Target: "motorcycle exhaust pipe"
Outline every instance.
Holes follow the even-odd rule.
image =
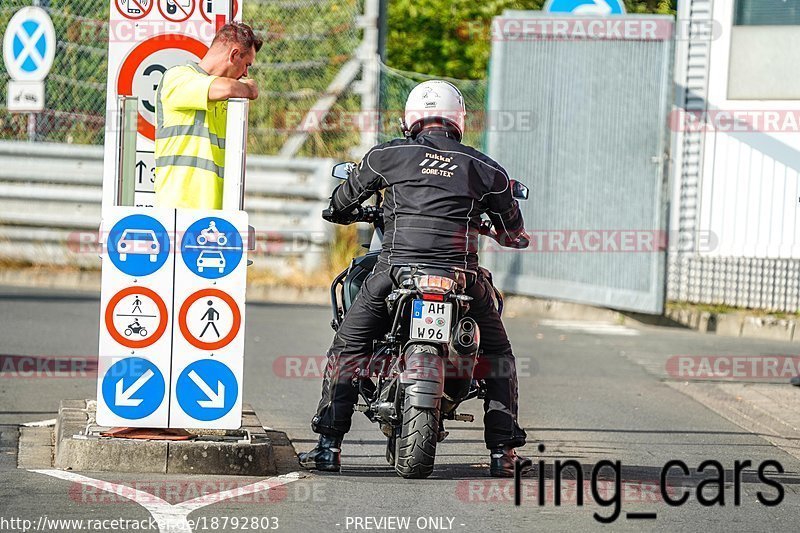
[[[447,376],[444,393],[446,411],[454,409],[457,404],[465,398],[469,391],[480,345],[480,332],[477,324],[472,318],[466,317],[459,322],[454,331],[449,346]]]
[[[451,362],[453,355],[460,358],[477,356],[480,340],[479,328],[475,320],[469,317],[464,317],[458,324],[454,332],[449,346],[450,350]]]

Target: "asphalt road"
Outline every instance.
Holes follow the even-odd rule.
[[[522,423],[531,438],[522,452],[544,463],[544,505],[538,504],[538,469],[522,483],[522,504],[515,507],[513,483],[489,478],[479,415],[474,423],[450,423],[450,436],[439,446],[435,473],[427,480],[401,480],[385,462],[383,434],[358,412],[343,448],[344,469],[340,474],[307,476],[253,495],[205,501],[209,504],[183,513],[195,522],[194,531],[278,530],[296,532],[339,531],[490,531],[571,530],[768,531],[795,531],[800,513],[800,461],[759,434],[727,420],[636,362],[630,353],[647,354],[651,361],[664,361],[676,354],[797,354],[800,345],[715,337],[677,329],[637,326],[632,336],[628,330],[576,329],[542,325],[534,317],[520,316],[505,320],[518,358]],[[15,468],[18,424],[54,418],[60,398],[94,398],[96,378],[0,377],[0,531],[22,531],[20,520],[31,520],[34,529],[41,518],[84,520],[147,520],[152,511],[113,491],[122,485],[160,496],[169,505],[156,512],[178,513],[181,504],[200,495],[256,483],[258,479],[92,473],[79,474],[110,483],[95,489],[76,478],[59,479],[51,472],[33,472]],[[251,304],[247,307],[244,400],[253,405],[265,425],[287,432],[298,452],[312,447],[315,437],[308,424],[319,396],[319,358],[330,343],[329,310],[320,307]],[[0,354],[60,357],[96,357],[99,302],[97,295],[0,288]],[[577,486],[566,471],[561,504],[554,502],[555,463],[572,459],[583,465],[584,486]],[[688,493],[685,505],[672,507],[661,498],[659,486],[662,469],[671,460],[682,460],[690,470],[687,476],[673,468],[667,484],[671,499]],[[602,507],[592,500],[594,466],[603,460],[621,462],[619,477],[606,467],[595,481],[598,497],[611,503]],[[130,524],[92,523],[83,523],[84,531],[134,531]],[[697,467],[712,459],[724,469],[725,483],[716,483],[714,466],[699,474]],[[768,467],[760,480],[757,467],[766,461],[780,462],[782,475]],[[619,517],[608,527],[595,518],[613,516],[618,495]],[[61,526],[51,522],[46,530],[79,531],[79,524]],[[780,504],[768,507],[758,500],[778,500],[778,490],[767,483],[782,487]],[[481,414],[480,402],[470,402],[461,411]],[[709,506],[700,504],[698,495],[718,501]],[[736,461],[751,461],[738,476]],[[655,518],[638,518],[630,513],[655,513]],[[578,505],[578,492],[585,494],[583,505]]]

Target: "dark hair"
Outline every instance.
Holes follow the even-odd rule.
[[[218,31],[211,44],[212,47],[217,44],[237,44],[248,50],[253,47],[257,53],[263,47],[263,40],[256,35],[251,27],[246,24],[239,22],[232,22],[225,25]]]

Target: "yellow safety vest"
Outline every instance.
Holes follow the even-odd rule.
[[[194,62],[169,69],[163,76],[157,90],[156,101],[155,178],[156,207],[203,209],[221,209],[223,188],[227,110],[227,101],[213,102],[208,99],[209,89],[216,76],[209,75]]]

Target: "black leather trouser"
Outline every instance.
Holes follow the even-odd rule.
[[[318,433],[342,438],[349,430],[354,407],[358,400],[358,389],[352,378],[365,372],[373,351],[373,340],[381,338],[390,327],[385,299],[392,290],[392,283],[389,272],[392,267],[380,261],[366,280],[351,307],[347,312],[328,352],[328,359],[323,379],[321,399],[316,414],[312,420],[312,429]],[[474,374],[485,380],[487,391],[484,407],[485,442],[488,448],[504,445],[516,447],[524,445],[527,434],[517,424],[518,402],[517,380],[514,356],[502,321],[494,302],[491,281],[481,274],[466,292],[472,299],[468,315],[479,324],[482,353]]]

